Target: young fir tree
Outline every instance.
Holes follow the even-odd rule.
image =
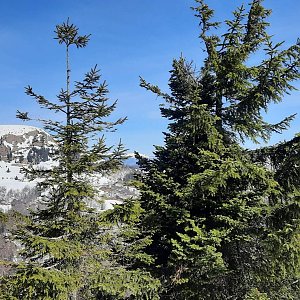
[[[13,236],[22,246],[21,255],[24,261],[12,266],[12,273],[1,280],[1,292],[3,299],[61,299],[125,299],[130,297],[136,299],[154,298],[159,283],[140,269],[131,271],[127,270],[129,265],[140,259],[144,262],[149,258],[145,256],[138,257],[139,248],[124,243],[132,236],[136,236],[136,229],[130,226],[129,221],[118,229],[119,218],[114,223],[107,221],[110,213],[104,214],[97,213],[87,206],[87,200],[97,199],[95,189],[88,180],[96,173],[105,175],[119,167],[124,156],[124,149],[121,143],[114,149],[106,145],[104,137],[98,137],[99,133],[109,130],[113,130],[115,126],[123,123],[125,118],[112,122],[106,120],[114,110],[117,102],[109,103],[107,86],[105,82],[100,83],[100,74],[96,67],[90,70],[81,82],[76,82],[72,87],[70,83],[70,68],[69,53],[70,47],[83,48],[88,44],[89,35],[79,35],[78,29],[68,22],[56,26],[56,39],[66,47],[66,88],[61,90],[56,101],[51,101],[33,91],[31,87],[26,87],[26,93],[37,101],[40,106],[63,116],[63,121],[42,120],[46,129],[51,132],[56,142],[57,148],[53,158],[56,163],[52,168],[43,170],[32,167],[25,172],[32,179],[39,179],[38,187],[41,193],[39,210],[31,212]],[[24,120],[31,120],[27,113],[18,113],[18,117]],[[140,248],[148,241],[140,240]],[[123,260],[116,254],[123,254]]]
[[[300,226],[299,187],[299,138],[290,145],[289,143],[256,151],[247,150],[240,144],[247,139],[257,142],[261,139],[267,141],[273,132],[283,132],[295,116],[290,116],[276,124],[271,124],[264,120],[263,114],[271,103],[280,103],[284,95],[295,88],[290,84],[299,78],[300,54],[300,44],[282,50],[282,43],[274,44],[267,32],[268,24],[266,20],[271,11],[264,8],[261,0],[253,0],[248,8],[243,5],[234,11],[232,20],[225,20],[226,32],[220,35],[220,23],[213,21],[214,13],[203,0],[196,0],[195,13],[200,22],[200,38],[204,43],[206,55],[203,65],[199,71],[182,57],[174,61],[169,83],[170,93],[164,93],[159,88],[141,79],[141,86],[163,98],[166,102],[161,108],[162,116],[169,120],[168,132],[164,133],[165,145],[156,147],[154,159],[145,159],[138,155],[140,165],[143,171],[139,181],[141,207],[144,211],[140,220],[140,227],[152,238],[152,244],[146,248],[146,253],[155,257],[155,262],[149,270],[163,283],[160,299],[299,299]],[[253,65],[248,62],[256,54],[261,63]]]

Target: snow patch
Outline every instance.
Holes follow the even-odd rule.
[[[25,125],[0,125],[0,136],[7,135],[7,134],[20,135],[26,134],[26,133],[38,130],[39,131],[45,133],[42,129],[36,127]]]

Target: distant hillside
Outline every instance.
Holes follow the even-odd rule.
[[[36,182],[27,180],[21,168],[31,165],[35,165],[39,168],[51,168],[55,163],[51,155],[55,148],[55,143],[52,137],[42,129],[31,126],[19,125],[0,125],[0,209],[4,212],[11,210],[16,210],[23,213],[30,207],[34,207],[37,205],[36,200],[38,195],[35,190]],[[95,173],[90,180],[98,190],[98,201],[94,201],[88,204],[91,206],[101,210],[111,208],[113,203],[119,202],[128,197],[134,197],[138,194],[135,189],[127,184],[136,168],[135,159],[131,158],[118,172],[104,176]]]

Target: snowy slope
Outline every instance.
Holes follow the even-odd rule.
[[[43,132],[46,134],[43,130],[36,127],[24,125],[0,125],[0,137],[8,134],[19,135],[21,136],[31,132],[34,131],[38,131]]]

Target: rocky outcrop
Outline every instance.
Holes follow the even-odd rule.
[[[41,129],[36,128],[31,126],[13,125],[0,125],[0,161],[20,163],[38,163],[42,161],[46,161],[50,159],[49,155],[51,151],[55,144],[51,136]]]

